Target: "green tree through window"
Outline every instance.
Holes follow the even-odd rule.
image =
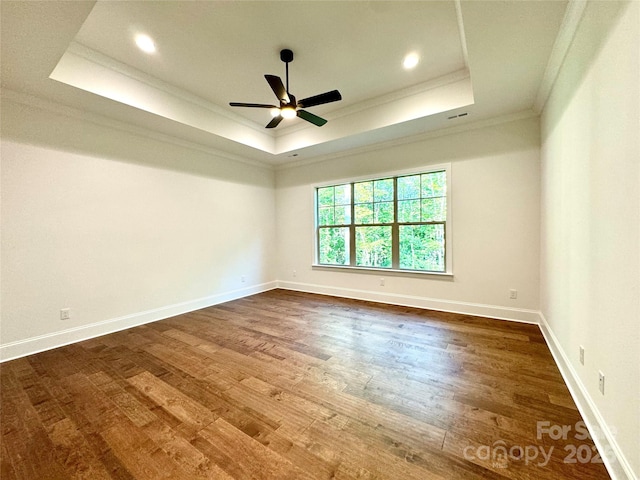
[[[437,170],[430,172],[342,184],[316,188],[316,202],[317,260],[320,265],[341,265],[359,267],[396,269],[413,271],[446,272],[447,170]]]

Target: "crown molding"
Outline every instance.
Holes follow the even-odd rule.
[[[522,111],[433,131],[418,134],[342,151],[277,165],[270,164],[246,158],[193,142],[157,132],[143,127],[136,126],[100,115],[82,110],[39,97],[9,89],[0,88],[0,98],[4,101],[8,101],[61,115],[78,120],[87,121],[100,126],[171,144],[228,160],[264,169],[270,171],[280,171],[312,164],[406,144],[414,143],[430,139],[488,127],[539,116],[534,110],[526,110]]]
[[[228,160],[273,171],[273,165],[250,159],[170,135],[160,133],[150,129],[138,126],[72,107],[50,100],[9,89],[0,88],[0,98],[4,101],[10,101],[22,105],[42,110],[85,122],[89,122],[102,127],[109,128],[123,132],[189,149]]]
[[[584,13],[587,4],[587,0],[569,0],[558,34],[555,41],[533,105],[533,110],[539,115],[544,108],[555,83],[565,58],[577,32],[578,27]]]
[[[413,96],[470,78],[470,73],[467,67],[453,72],[409,87],[372,98],[347,107],[342,108],[322,116],[329,120],[334,120],[387,104],[396,102],[402,99]],[[298,131],[317,128],[310,125],[298,124],[279,130],[276,135],[276,138],[294,133]]]
[[[464,61],[465,67],[468,71],[469,68],[468,53],[466,42],[466,36],[465,32],[462,12],[461,1],[459,0],[454,0],[455,6],[457,21],[458,28],[460,40]]]
[[[274,136],[273,132],[265,131],[264,127],[241,116],[225,109],[199,96],[190,93],[169,83],[165,82],[99,52],[79,43],[74,41],[69,46],[67,51],[80,57],[92,63],[96,64],[142,83],[148,86],[209,111],[226,119],[243,125],[263,134]]]
[[[307,159],[303,159],[275,166],[275,170],[280,171],[304,166],[331,160],[394,147],[400,145],[415,143],[429,139],[446,136],[463,132],[475,130],[530,118],[539,117],[538,113],[530,109],[476,121],[441,129],[395,139],[342,151],[324,155],[322,155]]]

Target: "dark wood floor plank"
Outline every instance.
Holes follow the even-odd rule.
[[[103,464],[95,454],[91,447],[70,419],[65,418],[53,425],[48,430],[49,436],[53,445],[55,455],[60,463],[64,465],[69,473],[69,478],[92,480],[109,480],[111,476]]]
[[[144,372],[132,377],[128,380],[133,386],[175,417],[176,419],[197,431],[198,431],[214,421],[216,417],[207,409],[200,404],[178,390],[169,385],[148,372]]]
[[[188,474],[170,463],[169,458],[161,453],[158,448],[145,433],[137,429],[131,429],[126,422],[117,422],[105,429],[101,434],[112,450],[136,479],[147,480],[170,479],[176,478],[185,479],[189,478]]]
[[[312,474],[305,472],[284,458],[254,439],[237,430],[223,419],[220,418],[199,432],[203,437],[223,451],[226,455],[234,459],[236,464],[241,465],[247,478],[282,480],[300,480],[313,479]]]
[[[188,479],[207,478],[224,480],[341,479],[493,479],[548,480],[561,478],[594,480],[609,478],[601,463],[566,463],[567,448],[594,445],[589,440],[538,438],[537,422],[573,426],[581,419],[540,332],[535,325],[280,290],[275,290],[8,362],[0,366],[2,394],[0,413],[1,442],[0,476],[4,479]],[[523,456],[537,450],[535,461]],[[513,455],[500,456],[502,446]],[[552,452],[543,464],[542,452]]]
[[[20,359],[12,362],[13,377],[16,381],[12,387],[2,388],[2,440],[3,450],[7,452],[9,461],[17,478],[22,479],[53,479],[66,477],[67,473],[63,465],[58,462],[54,452],[54,447],[41,421],[24,388],[16,388],[15,385],[20,383],[20,378],[28,378],[30,367],[25,359]]]
[[[340,460],[339,469],[345,473],[356,478],[396,478],[421,480],[426,479],[438,479],[442,477],[428,470],[415,466],[404,459],[399,459],[389,452],[348,433],[343,429],[336,428],[329,423],[321,421],[316,421],[299,437],[298,441],[302,442],[312,451],[317,451],[320,455],[338,458]]]
[[[161,448],[187,475],[193,478],[202,478],[226,480],[230,480],[233,478],[214,463],[202,452],[194,446],[178,432],[159,420],[144,424],[143,430],[153,442]]]

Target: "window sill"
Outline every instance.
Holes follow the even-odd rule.
[[[394,269],[367,267],[360,267],[337,265],[328,265],[316,264],[312,264],[312,269],[317,270],[336,270],[356,272],[367,274],[374,274],[378,275],[383,274],[388,274],[392,276],[405,276],[409,277],[416,276],[422,277],[426,276],[446,280],[452,280],[454,276],[452,272],[438,272],[418,271]]]

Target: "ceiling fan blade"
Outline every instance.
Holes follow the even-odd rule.
[[[298,117],[299,117],[319,127],[327,123],[328,121],[318,116],[304,110],[298,110],[296,113]]]
[[[298,102],[298,106],[302,108],[306,108],[319,105],[333,102],[341,100],[342,96],[338,90],[334,90],[328,92],[303,99]]]
[[[261,108],[279,108],[274,105],[260,104],[250,103],[246,103],[230,102],[230,106],[235,107],[240,107]]]
[[[275,117],[266,125],[265,129],[266,128],[275,128],[283,119],[283,117],[279,115]]]
[[[265,78],[269,84],[275,94],[280,101],[286,103],[286,104],[290,103],[289,96],[280,77],[272,75],[265,75]]]

